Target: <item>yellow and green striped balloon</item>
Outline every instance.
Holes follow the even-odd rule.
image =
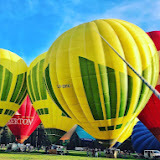
[[[129,121],[136,117],[143,108],[151,95],[151,91],[142,82],[127,66],[103,40],[98,33],[100,33],[123,58],[132,65],[134,69],[148,81],[151,85],[155,86],[158,76],[159,69],[158,55],[154,44],[145,32],[135,25],[128,22],[116,19],[101,19],[82,24],[71,29],[62,34],[52,45],[47,53],[44,65],[44,78],[50,95],[56,104],[61,108],[66,111],[68,115],[77,121],[77,123],[81,125],[84,130],[97,139],[106,140],[113,140],[119,137],[124,128],[130,123]]]
[[[132,132],[134,127],[138,121],[138,118],[136,118],[132,120],[128,126],[127,125],[125,129],[124,129],[122,134],[114,141],[113,142],[111,145],[111,147],[116,147],[116,148],[120,145],[131,136]]]
[[[65,111],[61,108],[64,111],[61,111],[51,99],[47,92],[45,84],[43,78],[43,66],[46,53],[42,53],[44,54],[39,55],[30,65],[27,72],[27,86],[29,95],[33,105],[39,116],[48,135],[48,136],[52,143],[54,143],[59,139],[68,131],[75,125],[75,121],[73,121]]]
[[[26,82],[26,78],[27,66],[23,59],[21,58],[17,55],[16,54],[4,49],[0,49],[0,127],[3,127],[9,120],[19,108],[26,95],[27,91]]]

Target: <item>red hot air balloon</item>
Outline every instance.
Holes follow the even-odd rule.
[[[16,141],[19,143],[23,143],[32,133],[37,127],[41,122],[41,121],[38,115],[33,107],[29,98],[29,96],[28,95],[18,111],[15,114],[9,121],[7,124],[7,125],[12,132],[15,137],[16,137]]]
[[[160,141],[160,101],[153,93],[150,99],[145,107],[139,115],[138,117],[141,122],[149,129],[156,138]],[[160,57],[160,31],[152,31],[147,33],[153,41],[155,45]],[[159,74],[159,78],[156,88],[160,93],[160,72]]]

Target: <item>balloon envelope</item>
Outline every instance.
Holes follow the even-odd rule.
[[[71,118],[75,119],[78,124],[88,133],[97,139],[106,140],[112,140],[118,138],[125,127],[129,124],[128,122],[134,119],[144,107],[151,95],[151,91],[142,82],[113,51],[103,40],[98,33],[102,35],[120,55],[126,59],[134,68],[141,75],[151,84],[155,87],[158,77],[158,55],[155,47],[151,39],[147,35],[146,33],[136,26],[130,23],[121,20],[111,19],[106,20],[102,19],[82,24],[71,29],[62,34],[52,45],[48,51],[45,59],[44,68],[44,78],[50,95],[59,108],[63,109]]]
[[[160,141],[160,101],[153,93],[147,104],[138,117],[141,122],[149,129],[156,138]],[[154,31],[152,32],[148,32],[148,34],[151,38],[155,44],[156,47],[158,52],[160,53],[160,31]],[[160,93],[160,77],[159,75],[159,79],[156,87],[157,91],[159,91]]]
[[[131,121],[129,125],[124,129],[122,135],[121,133],[121,137],[120,135],[117,140],[116,139],[115,143],[112,144],[111,147],[116,148],[117,148],[126,140],[132,135],[133,129],[136,124],[138,121],[138,119],[136,118],[132,121]]]
[[[76,131],[77,134],[81,140],[87,141],[91,141],[96,140],[95,138],[90,135],[84,130],[79,126],[77,126]]]
[[[44,53],[37,57],[30,65],[27,72],[27,82],[28,92],[34,107],[36,110],[41,120],[49,138],[52,143],[54,143],[57,141],[67,132],[75,125],[75,123],[72,118],[68,116],[65,111],[63,112],[61,111],[51,99],[47,92],[45,84],[43,80],[43,69],[44,59],[46,55],[46,53]]]
[[[0,49],[0,127],[2,127],[6,125],[6,124],[9,120],[19,108],[21,104],[26,96],[27,92],[26,83],[26,78],[27,66],[25,62],[17,55],[16,54],[4,49]]]
[[[18,111],[15,114],[9,121],[7,124],[7,125],[12,132],[15,137],[16,137],[16,141],[19,143],[23,143],[28,138],[41,122],[41,121],[38,115],[33,107],[29,98],[29,96],[28,95]]]
[[[133,129],[133,132],[131,137],[132,145],[134,149],[137,153],[143,153],[145,149],[146,150],[160,150],[160,143],[150,131],[144,126],[142,122],[139,121],[135,126]]]

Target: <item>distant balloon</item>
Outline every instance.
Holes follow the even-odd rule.
[[[52,100],[48,94],[46,88],[45,84],[43,80],[43,69],[44,59],[46,55],[46,53],[44,53],[37,57],[30,65],[27,72],[27,82],[28,91],[29,95],[34,107],[36,110],[41,120],[49,138],[52,143],[54,143],[57,141],[67,132],[75,125],[75,123],[63,109],[63,112],[60,110]]]
[[[90,135],[83,129],[79,126],[77,126],[76,131],[77,134],[81,140],[88,141],[92,141],[97,140],[95,138]]]
[[[147,32],[147,33],[153,41],[157,49],[159,56],[160,57],[160,31],[154,31],[150,32]],[[158,80],[157,85],[160,85],[160,58],[159,59],[159,76]]]
[[[77,127],[77,124],[75,124],[68,132],[63,135],[63,136],[59,139],[63,141],[63,145],[67,144],[69,141],[71,137],[75,131]]]
[[[21,104],[26,96],[27,92],[26,83],[26,78],[27,66],[25,62],[17,55],[16,54],[4,49],[0,49],[0,128],[5,126],[6,124],[9,120],[19,108]]]
[[[160,31],[154,31],[150,32],[147,32],[147,33],[153,41],[157,49],[157,51],[160,51]]]
[[[133,147],[136,152],[139,153],[144,153],[144,150],[159,150],[160,148],[160,143],[148,129],[139,121],[134,128],[133,131],[131,138]]]
[[[151,85],[155,86],[158,78],[158,55],[154,44],[147,34],[138,27],[128,22],[114,19],[101,19],[79,25],[63,33],[51,46],[46,56],[44,66],[44,78],[50,95],[59,108],[63,109],[71,118],[75,119],[80,126],[88,133],[97,139],[106,140],[113,140],[118,138],[125,127],[130,123],[127,123],[135,118],[145,106],[152,93],[148,88],[126,65],[103,40],[98,33],[100,33],[113,47],[123,57],[133,66],[135,70],[147,80]]]
[[[15,114],[9,121],[7,124],[7,125],[12,132],[15,137],[16,137],[16,141],[19,143],[23,143],[24,141],[28,139],[28,138],[41,122],[41,121],[38,115],[32,105],[30,100],[28,96],[27,96],[25,100],[18,111]]]
[[[153,93],[147,104],[138,117],[141,122],[149,129],[156,138],[160,141],[160,101]],[[160,54],[160,31],[154,31],[152,32],[148,32],[148,34],[151,38],[155,44],[156,47],[159,54]],[[159,74],[159,78],[156,88],[160,93],[160,76]]]

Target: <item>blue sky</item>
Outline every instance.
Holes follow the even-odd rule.
[[[144,1],[136,0],[74,0],[0,0],[0,48],[7,49],[19,55],[25,60],[28,65],[40,54],[48,50],[51,45],[58,36],[59,36],[65,31],[73,27],[82,23],[98,19],[116,18],[125,20],[135,24],[142,28],[145,32],[146,31],[160,30],[160,0],[142,0]]]

